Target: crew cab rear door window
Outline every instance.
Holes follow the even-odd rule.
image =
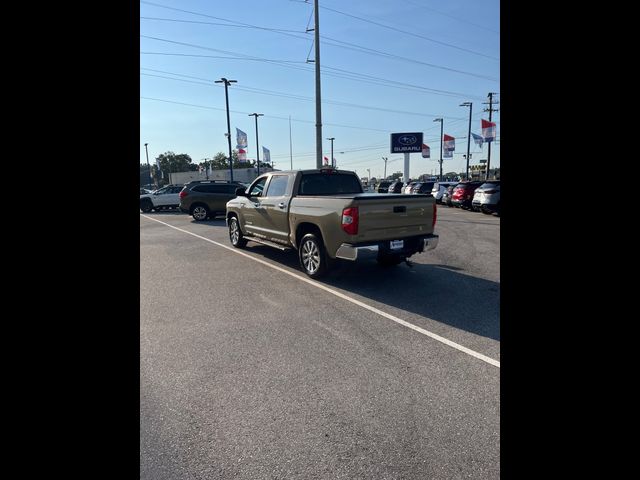
[[[270,197],[276,197],[283,196],[286,194],[288,182],[290,177],[289,175],[273,175],[270,182],[265,196]]]

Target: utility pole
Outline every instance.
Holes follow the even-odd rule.
[[[152,184],[153,182],[152,180],[150,166],[148,154],[148,149],[147,147],[148,143],[145,143],[146,158],[147,162],[149,179],[149,184]]]
[[[237,83],[237,80],[228,80],[224,77],[214,83],[224,83],[225,85],[226,112],[227,116],[227,124],[228,128],[227,135],[229,152],[230,174],[230,179],[233,183],[233,168],[232,149],[231,145],[230,122],[229,108],[228,93],[228,85],[232,83]]]
[[[256,134],[256,148],[257,168],[257,173],[258,177],[260,174],[259,157],[259,153],[258,132],[258,117],[260,116],[264,116],[264,114],[253,113],[248,115],[249,116],[254,116],[255,118]]]
[[[329,137],[331,138],[326,138],[331,141],[331,162],[332,168],[335,168],[334,156],[333,151],[333,141],[336,139],[333,137]]]
[[[322,131],[321,108],[321,87],[320,64],[320,47],[319,24],[319,13],[318,0],[314,0],[314,33],[315,55],[313,62],[315,63],[315,86],[316,108],[316,168],[319,169],[322,167]],[[312,30],[308,29],[307,32]]]
[[[493,96],[498,94],[495,92],[488,92],[489,102],[488,101],[489,108],[483,110],[489,112],[489,122],[491,122],[492,116],[492,112],[500,110],[492,108],[494,103],[493,100]],[[489,179],[490,162],[491,152],[491,145],[493,142],[489,142],[488,148],[488,152],[486,170],[486,175],[485,180]],[[497,137],[497,128],[496,130],[496,139]],[[495,104],[499,104],[499,102],[495,102]],[[484,104],[487,104],[485,101]]]
[[[382,159],[383,159],[385,163],[384,172],[384,179],[385,181],[387,177],[386,176],[386,172],[388,157],[382,157]]]
[[[468,137],[467,147],[466,164],[466,173],[465,180],[469,180],[469,170],[470,148],[471,131],[472,113],[472,102],[465,102],[459,106],[467,106],[470,108],[469,113]]]
[[[439,181],[442,181],[443,171],[443,118],[437,118],[432,121],[436,122],[440,122],[441,124],[440,146],[440,161],[439,159],[440,167],[440,172]]]

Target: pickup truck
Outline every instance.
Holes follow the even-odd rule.
[[[226,203],[226,218],[231,244],[238,249],[244,247],[249,240],[284,250],[297,249],[301,268],[312,278],[320,277],[328,271],[336,259],[356,260],[360,249],[376,246],[378,250],[377,261],[384,266],[397,265],[412,255],[436,248],[439,236],[433,234],[436,220],[436,200],[429,194],[421,195],[364,193],[359,179],[354,172],[338,170],[330,167],[320,169],[270,172],[256,178],[249,187],[236,189],[236,197]]]

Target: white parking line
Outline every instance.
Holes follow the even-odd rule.
[[[318,282],[294,273],[248,254],[237,249],[223,244],[161,221],[151,217],[141,214],[141,216],[198,238],[226,249],[232,252],[246,257],[252,260],[279,271],[306,283],[323,290],[345,300],[377,314],[413,330],[430,337],[437,341],[470,355],[494,366],[500,368],[500,362],[484,355],[410,323],[395,316],[387,313],[342,293],[332,289]]]

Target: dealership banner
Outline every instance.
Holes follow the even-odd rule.
[[[430,148],[428,145],[424,144],[422,144],[422,157],[425,158],[430,158]]]
[[[264,146],[262,147],[263,153],[263,162],[271,163],[270,162],[270,150],[264,147]]]
[[[247,153],[245,149],[239,148],[238,151],[238,161],[241,162],[246,162],[247,160]]]
[[[443,149],[445,151],[455,151],[455,138],[446,134],[444,134],[443,140],[444,138]]]
[[[483,136],[472,133],[472,136],[476,145],[480,146],[481,149],[484,141],[484,140]]]
[[[241,130],[237,128],[236,127],[237,135],[237,143],[236,148],[240,149],[241,148],[246,149],[248,145],[247,140],[247,134]]]
[[[494,141],[496,137],[496,123],[487,121],[481,118],[482,130],[482,136],[484,137],[484,141],[488,143]]]

